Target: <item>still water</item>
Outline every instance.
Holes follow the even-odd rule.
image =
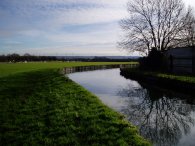
[[[141,135],[146,138],[151,140],[154,146],[195,146],[195,96],[182,94],[183,93],[177,93],[153,86],[153,87],[131,79],[127,79],[120,75],[120,71],[119,67],[114,69],[100,70],[80,72],[77,72],[69,74],[68,77],[96,95],[107,105],[117,111],[125,115],[127,119],[133,124],[137,126]]]

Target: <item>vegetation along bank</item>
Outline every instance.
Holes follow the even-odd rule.
[[[0,112],[0,145],[77,145],[119,145],[146,146],[151,145],[139,135],[137,129],[125,120],[123,116],[107,107],[95,96],[63,75],[58,73],[61,72],[56,68],[61,68],[65,66],[70,66],[87,65],[84,63],[61,64],[56,62],[51,63],[41,64],[42,66],[37,66],[32,63],[27,66],[23,64],[11,64],[13,69],[9,67],[10,64],[5,64],[0,66],[5,71],[1,72],[0,83],[0,105],[1,103]],[[94,65],[93,63],[88,65]]]
[[[194,92],[195,88],[195,78],[194,76],[184,75],[180,75],[168,73],[166,73],[155,71],[157,72],[151,71],[141,70],[137,68],[133,69],[128,69],[123,68],[125,69],[121,69],[121,75],[125,76],[123,77],[134,79],[148,83],[155,86],[157,85],[160,87],[176,90],[178,91],[179,88],[179,91],[185,92],[189,93]]]

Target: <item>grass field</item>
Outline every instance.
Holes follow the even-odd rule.
[[[62,145],[78,146],[93,145],[101,145],[142,146],[146,146],[150,145],[148,142],[138,135],[137,129],[125,120],[123,116],[104,105],[99,99],[66,77],[59,74],[59,68],[67,66],[93,65],[104,64],[109,64],[107,63],[59,63],[54,62],[50,63],[9,64],[1,64],[0,69],[5,68],[1,71],[0,86],[0,132],[0,145],[12,145],[10,146],[19,145],[45,145],[49,146]]]
[[[32,62],[28,63],[0,63],[0,77],[1,77],[17,73],[33,71],[37,70],[46,69],[57,69],[65,67],[85,66],[94,65],[101,65],[118,64],[129,64],[129,62]],[[133,61],[132,63],[134,63]]]

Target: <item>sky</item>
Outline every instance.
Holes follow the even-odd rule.
[[[117,48],[117,41],[120,40],[122,32],[118,22],[127,16],[126,6],[127,0],[0,0],[0,54],[18,53],[21,54],[29,53],[35,55],[55,55],[59,56],[70,55],[95,55],[99,56],[106,55],[110,56],[129,55],[138,55],[136,54],[128,54],[123,50]],[[184,2],[188,5],[195,7],[195,0],[185,0]]]

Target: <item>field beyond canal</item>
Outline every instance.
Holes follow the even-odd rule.
[[[75,62],[73,63],[52,62],[48,63],[24,63],[8,64],[0,63],[0,105],[1,103],[0,112],[0,145],[78,145],[115,145],[146,146],[150,144],[139,135],[136,128],[126,121],[123,116],[104,105],[98,98],[63,75],[59,73],[61,68],[65,67],[80,66],[95,65],[122,64],[120,63],[89,63],[91,62],[83,63]]]
[[[0,63],[0,77],[6,76],[8,75],[12,75],[17,73],[28,72],[37,70],[50,69],[60,69],[66,67],[86,66],[99,65],[104,65],[121,64],[129,64],[129,62],[59,62],[55,61],[53,62],[38,62],[20,63]],[[136,62],[131,62],[131,64],[136,64]]]

